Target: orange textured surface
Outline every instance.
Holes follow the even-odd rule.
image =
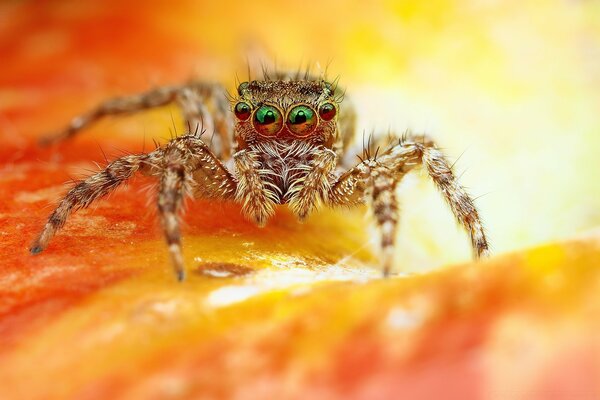
[[[284,209],[262,230],[242,218],[236,204],[196,201],[188,203],[183,250],[190,273],[188,281],[178,285],[173,276],[146,187],[152,182],[141,177],[90,209],[76,213],[43,254],[32,258],[26,250],[69,180],[104,162],[98,143],[109,153],[142,150],[141,132],[147,128],[150,136],[169,136],[161,131],[170,124],[170,110],[151,111],[143,116],[102,123],[77,140],[49,149],[38,149],[34,138],[107,96],[145,90],[152,84],[183,81],[191,74],[190,64],[201,68],[204,49],[197,40],[169,27],[193,23],[185,18],[185,6],[79,5],[26,2],[1,6],[6,19],[0,26],[0,53],[3,59],[0,80],[0,257],[0,399],[180,399],[197,398],[419,399],[442,398],[479,399],[596,399],[600,397],[600,236],[595,235],[493,258],[480,264],[463,264],[426,274],[380,279],[377,271],[364,265],[372,263],[363,211],[325,211],[301,225]]]

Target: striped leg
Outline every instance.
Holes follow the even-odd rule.
[[[214,130],[216,134],[210,146],[215,154],[226,159],[230,157],[232,147],[231,136],[233,125],[229,111],[230,105],[225,93],[225,89],[215,84],[196,82],[192,82],[185,85],[179,86],[162,87],[140,94],[112,99],[102,103],[90,111],[73,118],[70,124],[61,131],[53,135],[44,137],[39,141],[43,145],[47,145],[65,140],[74,137],[81,131],[104,117],[129,114],[156,107],[160,107],[174,102],[180,109],[184,120],[186,124],[185,129],[189,129],[193,132],[197,129],[207,130],[212,135]]]
[[[158,201],[158,207],[172,262],[179,280],[184,279],[183,259],[181,254],[179,222],[178,215],[184,195],[191,192],[195,197],[228,199],[233,199],[236,193],[237,183],[231,174],[202,140],[193,135],[185,135],[172,140],[163,147],[147,154],[126,156],[112,162],[103,170],[78,183],[70,190],[50,216],[43,230],[33,243],[30,250],[33,255],[44,250],[51,239],[64,224],[71,212],[88,206],[93,202],[109,193],[132,176],[137,171],[160,178]]]
[[[452,170],[451,166],[444,155],[437,147],[433,141],[424,135],[420,136],[409,136],[403,139],[396,145],[391,148],[381,161],[394,169],[405,173],[416,166],[423,165],[436,186],[440,190],[458,222],[466,229],[469,234],[475,258],[489,256],[489,247],[480,217],[472,199],[465,189],[458,181]]]
[[[370,196],[370,201],[375,219],[381,235],[381,257],[383,272],[384,276],[388,276],[393,265],[393,261],[396,230],[399,218],[399,214],[396,195],[395,191],[398,181],[385,167],[377,168],[372,171],[372,186]]]
[[[489,255],[489,248],[485,233],[477,210],[471,198],[455,177],[450,165],[442,153],[431,140],[423,136],[411,136],[401,140],[395,145],[390,147],[379,156],[367,159],[345,172],[331,187],[331,191],[328,197],[331,205],[352,205],[367,201],[371,202],[377,222],[381,229],[384,274],[388,273],[391,266],[391,258],[393,254],[394,232],[398,219],[398,211],[394,192],[397,184],[404,175],[419,165],[423,165],[449,205],[457,220],[469,233],[475,258]]]
[[[81,131],[102,118],[108,116],[126,114],[132,113],[155,107],[163,106],[174,100],[176,95],[179,91],[179,87],[162,87],[151,91],[137,95],[111,99],[100,104],[90,111],[75,117],[71,121],[66,127],[57,133],[40,138],[40,144],[44,145],[48,145],[62,141],[73,137]]]
[[[63,227],[67,219],[72,212],[79,209],[88,207],[94,201],[106,195],[133,176],[136,171],[142,169],[142,172],[147,172],[148,166],[143,164],[155,155],[154,151],[153,153],[141,155],[131,155],[123,157],[112,162],[103,170],[77,183],[67,194],[52,213],[42,231],[30,247],[31,254],[38,254],[46,248],[49,242],[59,229]]]
[[[191,194],[197,197],[225,199],[233,199],[235,194],[237,185],[232,175],[216,157],[202,140],[193,135],[185,135],[172,140],[163,149],[163,156],[159,163],[160,177],[157,204],[162,227],[168,247],[170,258],[178,280],[181,281],[185,279],[185,272],[181,244],[180,216],[183,200],[186,195]]]
[[[183,166],[178,164],[171,164],[166,167],[162,174],[160,181],[158,197],[158,207],[161,223],[168,247],[171,262],[175,270],[176,275],[179,281],[185,280],[185,273],[181,245],[181,237],[179,217],[179,213],[185,192],[185,171]]]
[[[192,133],[200,129],[207,132],[211,135],[209,144],[212,152],[222,159],[226,160],[230,158],[233,146],[232,142],[233,122],[230,111],[230,104],[223,87],[215,84],[191,84],[182,88],[177,95],[176,101],[182,112],[184,120],[187,124],[186,128],[188,128]],[[203,133],[199,130],[198,134]]]
[[[423,147],[422,162],[426,167],[430,176],[445,198],[457,220],[469,233],[475,258],[484,257],[489,256],[489,247],[485,233],[477,210],[471,198],[464,188],[460,184],[453,173],[450,165],[443,155],[443,153],[433,146]]]

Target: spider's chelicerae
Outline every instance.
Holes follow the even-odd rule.
[[[322,79],[283,74],[239,84],[236,98],[230,99],[219,85],[194,82],[180,86],[164,87],[139,95],[109,100],[88,113],[74,118],[68,127],[58,135],[48,138],[49,142],[71,137],[83,128],[105,116],[135,112],[172,103],[179,106],[189,127],[201,125],[207,130],[215,132],[214,140],[205,141],[201,138],[202,132],[190,133],[173,139],[149,153],[128,155],[110,162],[103,170],[75,184],[52,213],[30,250],[34,254],[41,252],[66,221],[72,211],[83,208],[112,191],[138,172],[159,179],[157,205],[172,264],[179,280],[184,279],[185,272],[182,254],[179,215],[184,197],[234,200],[240,204],[244,215],[262,227],[273,214],[277,205],[287,204],[299,220],[303,220],[321,204],[328,206],[350,206],[369,203],[381,235],[381,261],[384,274],[388,274],[392,266],[395,233],[399,215],[395,189],[402,177],[416,167],[423,165],[445,198],[458,221],[469,233],[475,256],[479,257],[488,253],[488,243],[477,211],[472,200],[457,180],[447,160],[431,139],[422,135],[389,136],[372,147],[379,151],[364,152],[363,146],[353,147],[355,113],[349,105],[342,106],[342,96],[331,83]]]

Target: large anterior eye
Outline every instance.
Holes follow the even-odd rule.
[[[268,136],[272,136],[278,133],[281,129],[283,125],[283,119],[280,111],[276,107],[268,105],[263,105],[255,112],[253,122],[255,128],[261,135]]]
[[[238,102],[234,108],[234,112],[237,118],[241,120],[246,120],[250,117],[251,113],[251,108],[249,104],[245,102]]]
[[[317,119],[315,113],[311,107],[304,105],[300,105],[291,109],[288,115],[287,122],[288,127],[290,131],[296,135],[301,136],[305,136],[309,134],[315,127],[317,123]]]

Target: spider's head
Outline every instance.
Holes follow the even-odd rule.
[[[318,145],[333,146],[337,132],[337,117],[339,109],[339,102],[334,94],[335,90],[331,84],[322,80],[278,80],[276,81],[254,81],[241,83],[238,89],[238,96],[233,104],[233,111],[236,120],[235,129],[235,136],[238,143],[238,148],[242,149],[255,143],[280,140],[294,140],[307,141]]]

